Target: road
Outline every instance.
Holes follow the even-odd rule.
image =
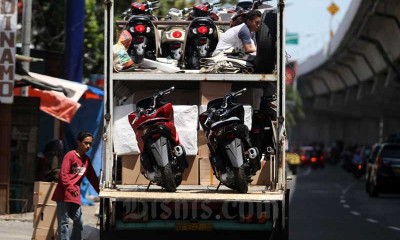
[[[370,198],[365,191],[365,182],[364,178],[357,180],[349,173],[342,169],[339,165],[333,166],[328,165],[324,168],[318,169],[301,168],[296,178],[296,183],[292,192],[292,196],[290,208],[290,240],[331,240],[351,240],[355,239],[372,240],[382,239],[389,240],[396,240],[400,239],[400,195],[381,194],[379,198]]]

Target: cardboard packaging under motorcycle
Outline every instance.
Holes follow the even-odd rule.
[[[187,155],[196,155],[198,151],[197,142],[198,107],[195,105],[190,106],[184,105],[173,105],[175,126],[181,142],[185,149]],[[127,115],[136,109],[134,104],[127,104],[129,105],[116,106],[114,112],[114,148],[118,156],[125,155],[139,154],[135,133],[129,123]]]
[[[122,156],[122,174],[121,178],[123,185],[146,185],[150,182],[140,173],[144,170],[141,167],[139,155],[135,154],[136,155],[126,155]],[[188,168],[184,171],[182,185],[199,185],[199,160],[197,156],[188,156],[187,159],[189,164]]]

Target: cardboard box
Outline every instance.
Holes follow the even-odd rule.
[[[122,156],[122,177],[121,175],[122,184],[131,185],[146,185],[150,182],[144,176],[141,172],[145,171],[141,168],[140,159],[140,155],[136,154],[134,155],[126,155]]]
[[[34,212],[33,227],[35,228],[52,229],[56,229],[57,227],[57,218],[56,209],[57,205],[55,204],[45,204],[47,205],[38,204]]]
[[[219,97],[223,97],[226,94],[231,92],[231,88],[232,84],[231,83],[223,82],[200,82],[200,104],[205,104],[206,106],[209,101]]]
[[[187,156],[187,158],[189,165],[187,169],[186,168],[183,174],[183,179],[181,185],[199,185],[199,157],[197,156]]]
[[[219,183],[219,181],[215,176],[208,157],[206,158],[199,158],[200,180],[200,185],[207,186],[217,186]]]
[[[209,149],[207,143],[207,139],[203,130],[199,130],[197,135],[198,137],[198,157],[201,158],[208,158],[209,156]]]
[[[268,161],[263,161],[265,160],[261,161],[261,169],[257,172],[255,176],[251,177],[253,181],[249,184],[254,185],[265,185],[263,186],[269,185],[271,184],[270,177],[270,160]]]
[[[206,186],[213,185],[211,186],[216,186],[219,184],[219,180],[217,179],[213,173],[213,170],[209,161],[209,158],[200,158],[199,160],[200,178],[200,185]],[[252,179],[253,181],[249,184],[252,185],[264,185],[262,186],[270,185],[270,168],[269,161],[262,161],[261,164],[261,168]]]
[[[35,206],[39,204],[56,204],[56,202],[51,200],[54,191],[57,185],[57,183],[53,182],[43,182],[38,181],[34,182],[34,188],[33,205]]]
[[[126,155],[122,157],[122,184],[131,185],[129,184],[136,185],[146,185],[150,182],[144,176],[141,172],[145,170],[141,167],[140,160],[140,155]],[[184,185],[198,185],[199,174],[198,165],[198,156],[187,156],[188,161],[189,165],[185,171],[183,175],[183,180],[181,184]]]
[[[57,230],[56,228],[37,228],[33,230],[32,240],[56,240],[58,239],[58,235]]]

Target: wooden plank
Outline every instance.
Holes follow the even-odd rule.
[[[264,186],[249,186],[249,190],[247,194],[240,194],[223,186],[222,185],[218,191],[214,188],[196,185],[191,185],[179,186],[176,192],[167,192],[159,187],[155,186],[150,186],[149,190],[146,190],[147,186],[143,185],[132,185],[128,186],[120,186],[116,189],[102,189],[99,195],[102,198],[116,198],[125,199],[148,200],[155,201],[153,200],[176,201],[226,201],[251,202],[282,201],[284,197],[283,191],[279,190],[274,192],[270,192],[266,191]]]
[[[178,74],[180,73],[173,73],[171,78],[175,81],[215,81],[219,82],[223,81],[230,82],[237,82],[235,81],[244,82],[256,82],[277,81],[277,74],[210,74],[192,73],[194,74],[186,73]],[[164,81],[168,78],[166,73],[157,73],[135,72],[123,72],[121,73],[114,73],[113,76],[114,80],[118,80],[139,81],[143,80],[150,81]]]

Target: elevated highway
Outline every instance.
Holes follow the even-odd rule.
[[[297,87],[303,99],[306,118],[299,122],[293,129],[289,129],[290,144],[309,144],[317,141],[329,146],[336,140],[343,140],[345,144],[370,144],[384,140],[389,134],[400,131],[400,0],[353,0],[336,34],[326,47],[300,64],[297,82]]]

